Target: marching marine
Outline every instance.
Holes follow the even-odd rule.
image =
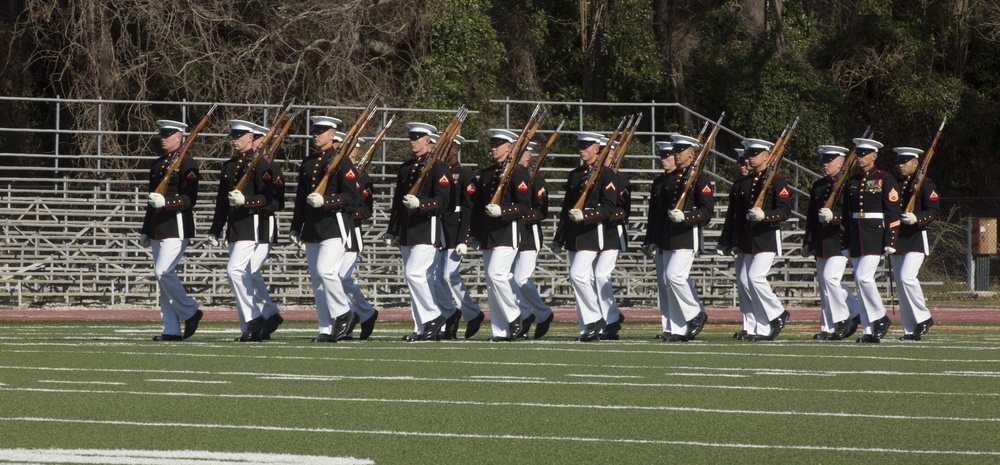
[[[156,191],[171,166],[180,155],[186,124],[170,120],[158,120],[162,155],[157,158],[150,167],[148,204],[143,221],[139,243],[144,247],[151,246],[155,276],[159,287],[159,300],[163,329],[161,334],[153,337],[153,341],[180,341],[194,335],[203,314],[194,299],[188,296],[175,270],[190,240],[195,234],[193,211],[197,198],[200,177],[197,163],[189,153],[185,153],[177,169],[171,174],[163,194]],[[183,334],[179,323],[182,319],[185,323]]]
[[[934,322],[927,307],[917,275],[924,260],[929,253],[929,244],[926,230],[929,224],[935,220],[939,213],[939,196],[932,180],[925,176],[918,192],[914,192],[917,170],[920,165],[920,157],[924,155],[924,150],[907,147],[893,148],[897,155],[897,165],[900,176],[897,181],[903,188],[903,205],[907,205],[914,198],[913,212],[902,212],[896,250],[890,257],[899,294],[900,315],[903,325],[904,334],[899,340],[920,340],[928,331]]]
[[[231,120],[229,136],[236,154],[222,164],[213,221],[207,238],[213,247],[228,243],[229,258],[226,270],[228,281],[235,296],[238,316],[242,333],[236,342],[260,342],[264,321],[254,296],[255,290],[252,275],[251,260],[259,247],[269,248],[271,237],[270,227],[265,212],[271,208],[274,194],[273,175],[267,162],[260,160],[259,152],[253,148],[257,134],[261,132],[256,124],[241,120]],[[246,181],[241,190],[239,185],[245,177]]]
[[[849,178],[841,215],[844,232],[842,239],[842,252],[849,256],[852,264],[860,302],[863,336],[856,340],[860,343],[879,343],[888,331],[891,324],[875,281],[875,272],[883,255],[890,255],[895,252],[900,223],[900,191],[894,178],[887,173],[875,168],[875,161],[883,144],[872,139],[854,138],[859,172]]]

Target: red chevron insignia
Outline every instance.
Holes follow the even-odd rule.
[[[527,184],[523,181],[517,186],[518,191],[522,191],[523,192],[528,190],[528,188]]]
[[[356,177],[356,175],[353,169],[351,169],[345,176],[346,179],[350,180],[354,180]]]
[[[712,191],[710,185],[706,184],[704,188],[702,189],[701,193],[705,195],[711,195],[712,193]]]
[[[441,185],[448,185],[449,183],[449,181],[447,175],[442,175],[438,182]]]
[[[939,198],[938,194],[933,189],[929,197],[929,200],[933,201],[937,201]]]
[[[787,189],[788,188],[784,188],[778,193],[779,197],[784,198],[788,198],[790,195]]]

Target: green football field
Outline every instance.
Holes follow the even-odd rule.
[[[999,463],[1000,457],[1000,334],[994,326],[936,326],[923,342],[900,342],[893,331],[881,345],[812,341],[812,328],[792,327],[775,343],[746,343],[733,340],[731,326],[709,326],[697,342],[664,344],[650,338],[658,331],[654,325],[628,324],[619,342],[573,343],[576,324],[558,324],[544,341],[488,344],[484,339],[407,344],[397,338],[413,326],[402,322],[381,324],[370,341],[312,345],[315,322],[287,322],[267,344],[234,344],[233,323],[207,322],[192,339],[181,343],[151,342],[160,325],[152,322],[88,323],[5,323],[0,340],[0,463],[368,463],[391,464],[426,463],[829,463],[834,464]]]

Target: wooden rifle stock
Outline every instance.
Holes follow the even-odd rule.
[[[786,149],[788,140],[790,139],[797,125],[799,119],[797,116],[790,127],[786,127],[786,131],[781,136],[775,145],[768,168],[768,174],[753,205],[754,208],[762,208],[766,197],[767,191],[772,183],[775,176],[778,170],[780,162]]]
[[[366,106],[354,124],[347,133],[337,154],[327,166],[323,175],[313,192],[321,195],[325,194],[331,173],[340,163],[346,154],[352,149],[359,135],[365,128],[374,115],[374,111],[379,95],[377,92]]]
[[[612,134],[608,141],[607,145],[601,150],[596,161],[590,168],[587,179],[579,197],[574,205],[573,209],[581,210],[583,209],[590,191],[592,187],[598,178],[608,156],[613,142],[618,139],[619,135],[626,126],[626,120],[630,125],[635,116],[631,115],[622,118],[618,126]]]
[[[618,172],[623,160],[627,154],[626,151],[630,142],[634,136],[642,117],[640,113],[636,120],[622,140],[615,149],[611,165],[611,166],[616,174]]]
[[[542,150],[538,155],[534,166],[530,178],[532,182],[539,171],[544,159],[555,141],[565,121],[564,118],[550,136]]]
[[[251,160],[242,176],[234,186],[234,190],[242,191],[248,181],[260,159],[262,154],[277,131],[278,126],[283,124],[294,101],[294,98],[277,118],[272,126],[263,138],[261,143],[252,155]]]
[[[914,178],[913,188],[910,191],[910,198],[903,213],[912,213],[915,208],[915,204],[921,188],[926,176],[926,171],[930,161],[934,154],[935,149],[944,127],[947,117],[945,117],[942,121],[929,149],[925,153],[923,161]]]
[[[301,111],[297,110],[287,117],[281,131],[276,135],[265,153],[265,158],[269,164],[273,163],[278,148],[290,129],[292,123],[297,116]]]
[[[371,160],[378,145],[384,137],[388,130],[392,125],[396,115],[392,115],[385,125],[380,131],[362,156],[358,161],[357,168],[359,174],[365,172]]]
[[[681,194],[674,208],[678,210],[683,210],[687,198],[693,188],[694,184],[701,169],[702,163],[714,141],[720,127],[722,121],[725,115],[724,111],[717,121],[703,144],[701,149],[689,168],[685,175],[687,179]]]
[[[850,151],[846,159],[828,196],[824,203],[822,208],[832,209],[840,193],[842,188],[854,167],[857,159],[856,148]],[[870,134],[870,125],[861,136],[866,139]]]
[[[180,153],[167,169],[164,174],[164,176],[154,190],[155,193],[164,194],[171,178],[173,174],[179,167],[181,162],[184,158],[189,148],[199,133],[207,123],[210,116],[217,108],[218,104],[213,104],[209,111],[204,115],[188,136],[183,145]]]
[[[449,143],[436,145],[433,153],[425,155],[425,160],[420,172],[407,194],[415,196],[419,193],[424,180],[432,168],[435,161],[447,152],[444,146],[447,146],[447,150],[450,151],[450,143],[459,132],[464,121],[468,114],[468,110],[464,105],[460,107],[439,138],[439,143],[443,137]]]
[[[544,112],[536,118],[540,109],[540,103],[536,107],[525,126],[514,143],[510,153],[505,160],[502,166],[502,173],[496,189],[491,197],[490,204],[499,204],[502,199],[502,196],[514,167],[518,162],[519,157],[537,130],[545,114]]]

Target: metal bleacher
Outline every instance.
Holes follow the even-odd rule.
[[[63,167],[51,168],[7,166],[0,175],[0,215],[3,219],[0,255],[0,304],[19,307],[80,305],[105,307],[156,306],[157,296],[150,249],[139,247],[138,238],[146,201],[145,170],[106,168],[98,176],[91,170]],[[355,272],[363,291],[377,307],[403,305],[408,298],[398,249],[385,245],[380,237],[386,227],[395,174],[402,138],[387,138],[380,155],[368,170],[376,184],[376,214],[365,227],[365,247]],[[217,183],[213,180],[221,159],[197,158],[204,175],[195,212],[198,236],[191,242],[177,270],[191,294],[203,305],[232,305],[233,299],[225,277],[226,249],[210,247],[204,239],[211,219]],[[645,235],[650,180],[657,174],[658,158],[650,152],[633,156],[643,167],[626,169],[634,183],[632,216],[628,226],[631,248],[620,257],[614,275],[616,295],[623,306],[656,304],[655,272],[652,260],[637,250]],[[691,274],[705,304],[724,306],[736,305],[732,258],[714,255],[714,247],[722,225],[729,181],[717,168],[733,161],[720,151],[714,151],[706,167],[717,183],[715,216],[704,233],[708,251],[696,258]],[[786,254],[774,262],[770,283],[784,302],[811,304],[817,300],[814,261],[799,256],[801,211],[782,227]],[[275,300],[283,305],[310,306],[313,299],[304,255],[285,241],[275,246],[264,272]],[[534,278],[543,296],[557,304],[571,303],[573,295],[567,276],[566,255],[541,252]],[[484,269],[479,251],[463,259],[463,276],[477,298],[485,300]],[[553,217],[558,213],[567,167],[542,169],[550,185]],[[79,131],[60,129],[57,121],[55,129],[0,128],[0,132],[69,138]],[[700,120],[705,118],[677,104],[631,104],[647,114],[668,111],[686,112]],[[781,170],[786,177],[803,177],[807,186],[816,174],[787,160]],[[298,157],[284,164],[289,195],[294,192]],[[636,135],[646,143],[664,138],[667,130],[654,128]],[[379,109],[417,119],[423,113],[451,110]],[[582,109],[575,130],[583,130],[583,102],[541,102],[550,105],[578,106]],[[334,114],[355,108],[311,106],[309,110]],[[126,105],[140,102],[75,101],[78,105]],[[499,106],[533,105],[538,102],[501,100],[490,103]],[[795,187],[796,205],[803,211],[808,194]],[[291,207],[279,213],[279,222],[287,227],[291,219]],[[555,231],[555,221],[552,217],[543,225],[549,239]],[[6,156],[66,157],[65,154],[0,154]],[[551,158],[573,159],[573,153],[552,153]],[[221,139],[225,134],[205,132],[201,137]],[[66,100],[39,100],[50,105],[65,105]],[[521,123],[508,120],[508,128]]]

